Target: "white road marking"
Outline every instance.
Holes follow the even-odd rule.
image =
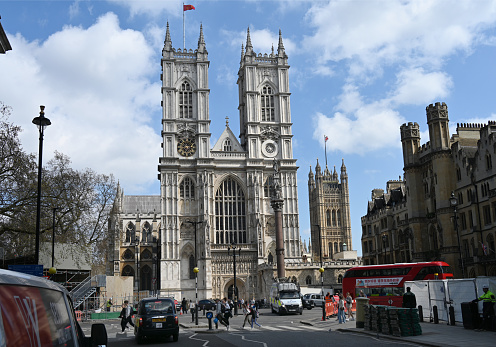
[[[187,337],[190,339],[200,341],[204,341],[205,343],[201,346],[207,346],[210,341],[196,338],[193,338],[198,334],[196,333],[192,334],[194,335]]]

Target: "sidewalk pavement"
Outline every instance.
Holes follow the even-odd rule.
[[[421,323],[422,335],[403,337],[397,337],[366,330],[362,328],[356,328],[356,321],[348,321],[342,325],[338,323],[335,318],[331,318],[326,321],[302,321],[303,324],[311,325],[316,327],[326,325],[333,331],[337,331],[345,333],[351,333],[367,335],[379,339],[385,339],[393,341],[409,342],[415,344],[426,346],[458,346],[462,347],[473,346],[495,346],[496,332],[484,331],[479,332],[474,330],[466,329],[458,322],[456,326],[447,325],[446,321],[438,324],[423,322]]]

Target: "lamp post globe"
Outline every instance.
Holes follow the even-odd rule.
[[[325,271],[324,268],[321,267],[320,269],[319,267],[319,271],[321,274]]]
[[[57,271],[55,267],[50,267],[48,271],[48,272],[50,275],[54,275]]]
[[[198,267],[195,267],[193,270],[193,271],[196,275],[199,271]]]

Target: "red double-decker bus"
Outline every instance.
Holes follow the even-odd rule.
[[[354,267],[346,271],[343,280],[343,294],[350,292],[353,298],[358,297],[361,290],[370,300],[369,304],[378,305],[387,305],[401,307],[405,281],[443,279],[453,278],[453,275],[448,264],[441,261],[434,262],[412,263],[407,263],[376,265]]]

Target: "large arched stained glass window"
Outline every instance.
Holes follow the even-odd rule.
[[[223,181],[217,190],[215,198],[216,230],[216,236],[215,241],[217,244],[242,243],[247,243],[246,230],[246,223],[245,200],[244,193],[239,184],[233,178],[228,178]]]

